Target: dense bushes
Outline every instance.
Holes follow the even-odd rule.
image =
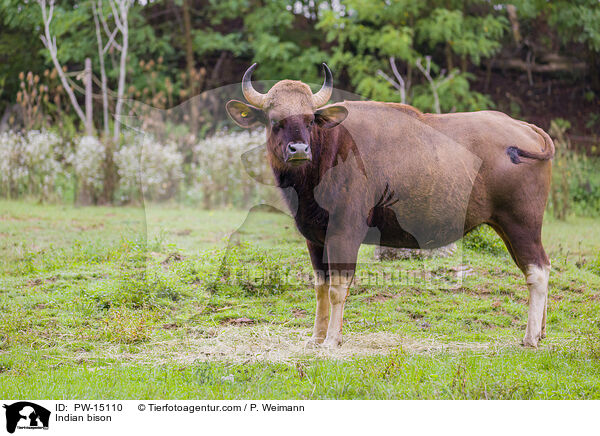
[[[590,157],[573,151],[571,144],[566,133],[571,124],[566,120],[556,119],[551,122],[550,133],[554,140],[556,150],[556,154],[554,159],[552,187],[550,197],[550,209],[555,217],[559,219],[564,219],[571,213],[582,215],[596,216],[600,214],[600,159],[596,157]]]
[[[148,135],[137,136],[132,143],[124,146],[114,154],[114,159],[120,180],[118,192],[118,197],[121,202],[136,201],[141,187],[146,198],[153,200],[170,199],[177,191],[179,184],[183,177],[182,167],[183,157],[174,143],[161,144]]]
[[[237,132],[225,131],[188,145],[185,141],[173,140],[160,141],[149,135],[127,135],[121,147],[114,151],[95,138],[84,136],[67,142],[51,131],[30,131],[24,135],[11,132],[0,134],[0,197],[8,198],[29,197],[47,201],[70,201],[74,199],[88,203],[100,202],[108,177],[117,180],[112,201],[120,204],[139,203],[144,198],[151,201],[175,200],[208,209],[222,207],[249,207],[261,201],[273,201],[276,191],[271,187],[273,180],[266,159],[264,144],[266,134],[261,130]],[[560,220],[571,214],[594,216],[600,215],[600,160],[573,152],[563,134],[569,125],[559,120],[552,123],[551,134],[555,138],[557,153],[554,163],[554,176],[548,209]]]
[[[193,151],[194,161],[191,166],[190,171],[193,181],[187,192],[187,197],[191,200],[201,200],[204,207],[209,208],[221,205],[249,206],[254,201],[263,193],[263,186],[259,181],[270,180],[270,170],[267,166],[266,155],[261,147],[265,142],[265,132],[262,130],[222,133],[206,138],[194,146]]]
[[[53,133],[45,131],[30,131],[23,135],[10,132],[0,133],[0,196],[8,198],[16,198],[22,196],[38,196],[42,198],[49,198],[56,193],[60,195],[60,190],[56,185],[59,178],[65,174],[63,162],[68,161],[68,156],[61,155],[60,138]]]
[[[108,158],[109,149],[96,138],[85,136],[66,142],[50,131],[31,131],[24,135],[11,132],[0,134],[0,197],[8,198],[29,197],[45,201],[72,200],[76,191],[78,200],[87,203],[97,203],[104,191],[107,177],[116,177],[117,183],[113,201],[119,203],[137,203],[144,199],[154,201],[161,201],[173,199],[210,208],[226,206],[246,207],[268,194],[263,183],[271,177],[261,146],[264,142],[264,130],[249,132],[223,132],[200,141],[189,147],[170,141],[163,143],[148,135],[127,136],[123,145]],[[112,162],[112,168],[106,162]],[[106,174],[112,170],[115,174]]]
[[[502,255],[507,253],[507,250],[502,240],[490,226],[483,225],[469,233],[463,240],[463,246],[474,251],[488,253],[494,255]]]

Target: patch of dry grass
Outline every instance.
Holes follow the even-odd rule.
[[[272,326],[259,325],[257,326],[222,326],[205,329],[190,329],[184,337],[165,341],[143,343],[133,352],[125,352],[119,347],[111,346],[103,347],[100,355],[93,353],[96,358],[113,358],[138,364],[179,364],[188,365],[197,362],[230,362],[235,363],[262,362],[285,363],[310,359],[350,360],[356,357],[383,355],[400,351],[409,354],[457,353],[467,351],[494,353],[509,349],[517,350],[521,348],[519,339],[515,338],[501,342],[444,342],[434,338],[413,338],[385,332],[363,333],[350,333],[344,336],[343,346],[333,349],[309,346],[307,330]],[[551,347],[553,343],[548,343],[545,347]],[[93,356],[85,352],[88,358]]]

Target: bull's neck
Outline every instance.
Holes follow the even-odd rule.
[[[314,198],[314,188],[319,185],[322,176],[331,165],[331,157],[327,151],[331,151],[325,147],[326,142],[323,134],[317,134],[312,137],[311,145],[313,156],[312,161],[300,167],[282,166],[276,166],[272,165],[274,175],[277,185],[282,191],[285,199],[292,210],[296,208],[296,200],[299,213],[302,214],[301,210],[309,209],[314,212],[315,210],[320,208]],[[334,144],[328,143],[330,147]]]
[[[273,168],[273,171],[277,185],[281,189],[285,191],[289,191],[289,188],[293,189],[298,196],[298,200],[302,203],[302,200],[307,201],[311,200],[314,201],[313,189],[320,183],[320,161],[313,161],[301,167],[295,168]]]

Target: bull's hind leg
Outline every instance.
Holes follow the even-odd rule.
[[[330,306],[329,297],[329,289],[328,266],[324,261],[324,247],[311,243],[313,242],[307,241],[310,256],[314,271],[314,281],[316,297],[316,305],[315,318],[312,337],[309,344],[321,344],[325,339],[328,327]]]
[[[546,335],[546,319],[550,263],[541,242],[541,220],[535,224],[529,224],[513,220],[504,220],[493,226],[498,232],[505,242],[518,267],[523,271],[529,291],[529,305],[528,320],[525,335],[523,339],[523,345],[529,347],[537,347],[539,340]]]
[[[546,319],[550,265],[539,266],[534,264],[530,264],[526,272],[526,278],[530,296],[528,322],[524,339],[522,345],[530,347],[537,347],[539,340],[546,336]]]

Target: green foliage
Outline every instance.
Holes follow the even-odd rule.
[[[398,102],[398,92],[376,71],[390,72],[389,57],[395,57],[406,82],[412,86],[407,89],[408,101],[425,110],[432,110],[432,91],[415,66],[416,59],[432,55],[434,73],[457,70],[455,77],[438,89],[442,111],[478,110],[493,107],[493,101],[471,88],[477,77],[472,75],[481,64],[512,44],[505,5],[481,0],[466,1],[344,0],[335,9],[328,0],[302,1],[279,0],[261,3],[235,0],[200,2],[189,0],[192,21],[191,38],[195,60],[194,86],[191,90],[185,56],[186,41],[181,18],[183,3],[179,1],[135,3],[130,12],[128,96],[158,107],[172,107],[196,93],[238,80],[239,73],[251,60],[261,64],[255,75],[259,79],[293,78],[319,84],[321,80],[320,64],[325,60],[333,67],[337,86],[354,91],[367,98]],[[39,75],[51,67],[50,59],[40,40],[41,13],[37,3],[18,0],[1,0],[0,5],[0,22],[3,28],[0,38],[0,83],[4,84],[0,99],[0,110],[15,101],[19,86],[18,73],[30,71]],[[587,48],[582,53],[592,72],[598,58],[590,57],[591,52],[600,52],[600,4],[594,0],[565,1],[515,0],[514,4],[523,28],[533,33],[540,29],[540,37],[552,45],[555,32],[559,36],[566,51],[575,43]],[[56,6],[51,30],[57,39],[60,59],[70,71],[81,71],[85,57],[91,57],[96,71],[99,63],[90,2],[65,1]],[[109,88],[115,90],[118,70],[118,52],[110,50],[106,62]],[[56,118],[74,115],[57,111]],[[110,6],[105,2],[105,15],[110,13]],[[100,121],[100,111],[96,111],[96,119]]]
[[[0,63],[0,114],[7,105],[15,102],[20,82],[18,76],[20,72],[32,71],[41,72],[44,67],[44,59],[38,55],[43,46],[41,40],[34,33],[38,31],[41,20],[41,13],[35,2],[25,2],[18,0],[0,0],[0,7]]]
[[[438,44],[448,44],[452,52],[461,57],[469,57],[475,65],[479,64],[482,58],[488,58],[497,52],[501,47],[501,39],[508,27],[508,21],[504,16],[497,14],[488,14],[481,16],[465,16],[462,10],[458,9],[453,10],[442,8],[437,8],[428,16],[418,21],[416,25],[419,43],[427,43],[432,50]]]
[[[596,52],[600,52],[600,2],[593,0],[589,0],[567,1],[562,0],[552,2],[548,5],[551,13],[549,23],[557,28],[564,42],[576,41],[584,44],[588,49]]]
[[[463,240],[463,247],[481,253],[485,253],[493,255],[507,255],[507,250],[505,244],[495,231],[490,226],[483,225],[469,233]]]
[[[484,58],[490,57],[501,48],[501,43],[508,21],[488,6],[483,8],[489,13],[466,16],[461,5],[455,8],[437,7],[432,11],[421,2],[412,2],[410,7],[404,2],[383,2],[348,1],[346,9],[325,11],[317,27],[326,31],[327,41],[337,43],[332,49],[331,63],[339,71],[345,69],[358,94],[371,99],[391,101],[399,101],[400,95],[386,80],[377,74],[377,70],[390,71],[388,58],[393,57],[400,60],[402,73],[406,82],[418,83],[407,90],[407,102],[427,111],[434,111],[432,90],[426,80],[415,67],[415,60],[436,53],[432,65],[433,72],[440,74],[444,60],[447,68],[451,68],[454,57],[461,59],[469,58],[476,65]],[[438,89],[442,111],[464,111],[485,109],[493,106],[489,98],[470,89],[469,81],[475,78],[467,70],[452,73],[456,76]],[[449,49],[445,59],[436,55],[443,46]]]
[[[247,242],[231,244],[225,252],[219,254],[218,258],[222,259],[217,273],[207,285],[207,290],[217,295],[236,296],[261,296],[276,295],[297,288],[294,264],[284,261],[283,256],[277,256],[272,250],[268,252]]]
[[[600,159],[586,156],[572,150],[566,133],[571,123],[563,119],[556,119],[551,122],[550,134],[554,138],[556,153],[553,164],[553,179],[551,188],[550,203],[554,216],[559,219],[566,219],[570,213],[574,212],[581,215],[596,216],[600,215]]]
[[[475,77],[468,73],[459,73],[439,86],[438,92],[440,100],[441,112],[472,111],[482,110],[494,108],[495,105],[489,96],[470,90],[469,80]],[[434,99],[430,91],[428,84],[414,86],[414,96],[412,104],[424,111],[435,112]]]

